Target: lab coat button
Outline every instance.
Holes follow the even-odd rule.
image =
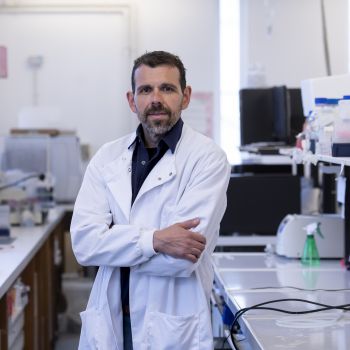
[[[163,179],[161,178],[160,176],[158,179],[159,181]]]
[[[169,176],[172,176],[172,172],[171,173],[170,171]]]
[[[128,172],[131,172],[131,167],[129,167],[128,170]]]

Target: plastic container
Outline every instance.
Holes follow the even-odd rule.
[[[326,155],[331,155],[332,153],[332,138],[334,131],[333,125],[327,125],[329,126],[325,126],[318,131],[318,139],[316,145],[316,149],[315,153],[317,154]]]
[[[334,132],[334,123],[338,116],[338,103],[339,99],[327,99],[326,103],[323,108],[316,121],[315,120],[316,125],[315,129],[318,136],[317,139],[316,150],[316,154],[328,155],[332,155],[332,139]]]
[[[337,116],[338,112],[338,104],[340,100],[341,99],[333,98],[328,98],[326,102],[324,108],[323,106],[322,112],[319,116],[318,119],[318,123],[319,127],[324,127],[329,126],[333,124]]]
[[[320,223],[315,222],[306,226],[305,228],[307,232],[306,238],[304,246],[303,253],[301,260],[301,263],[306,266],[318,266],[320,263],[320,259],[317,247],[315,238],[315,234],[317,234],[321,237],[323,238],[323,236],[320,230]]]
[[[338,113],[335,120],[334,124],[334,128],[332,138],[332,156],[337,157],[350,157],[350,96],[344,96],[342,100],[339,101]]]
[[[8,237],[10,236],[10,209],[9,205],[0,205],[0,238],[3,237],[7,238]]]
[[[310,111],[306,119],[303,134],[304,132],[305,139],[303,143],[302,148],[315,154],[315,148],[316,142],[318,138],[318,132],[317,121],[319,117],[322,113],[324,107],[326,106],[327,98],[323,97],[317,97],[314,101],[314,109]]]

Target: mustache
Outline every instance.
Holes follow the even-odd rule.
[[[165,113],[169,115],[170,115],[171,111],[165,107],[161,104],[156,104],[158,105],[152,105],[148,108],[146,109],[144,114],[147,116],[147,115],[161,113]]]

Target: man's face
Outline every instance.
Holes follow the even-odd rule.
[[[186,87],[182,93],[179,79],[180,74],[177,68],[166,65],[162,65],[154,68],[142,65],[135,70],[135,93],[128,92],[127,97],[131,110],[136,113],[143,127],[147,146],[155,146],[162,136],[172,128],[181,116],[181,111],[187,107],[190,101],[191,87]]]

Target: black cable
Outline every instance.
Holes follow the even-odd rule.
[[[350,311],[350,304],[346,304],[348,305],[338,306],[326,306],[322,308],[312,310],[300,311],[292,311],[269,307],[262,307],[246,308],[242,309],[238,312],[236,314],[235,318],[233,322],[237,322],[238,318],[239,318],[245,313],[248,311],[253,310],[251,309],[258,310],[256,309],[275,311],[290,314],[306,314],[323,311],[329,310],[336,309],[347,311]]]
[[[291,314],[306,314],[319,311],[335,309],[341,309],[346,311],[350,311],[349,306],[350,308],[350,304],[346,304],[337,306],[333,306],[306,300],[304,299],[292,298],[288,298],[286,299],[278,299],[254,305],[254,306],[246,308],[243,308],[237,312],[233,321],[233,324],[236,323],[239,318],[246,312],[252,309],[264,309],[262,306],[274,303],[286,301],[294,301],[308,303],[314,305],[321,306],[325,309],[319,309],[303,311],[291,311],[275,308],[269,308],[274,311],[278,311]]]
[[[24,177],[18,180],[0,187],[0,191],[5,189],[8,188],[15,186],[29,179],[37,177],[42,181],[45,179],[45,175],[44,174],[40,174],[36,173],[37,174],[32,174]]]
[[[226,340],[230,337],[233,345],[236,347],[236,342],[233,335],[234,328],[236,323],[238,324],[238,319],[245,313],[250,310],[255,309],[267,310],[280,312],[288,314],[306,314],[336,309],[347,311],[350,311],[350,304],[336,305],[334,306],[315,302],[303,299],[294,298],[288,298],[284,299],[278,299],[265,302],[257,304],[247,308],[243,308],[236,313],[233,321],[230,328],[230,333]],[[273,303],[282,302],[285,301],[294,301],[308,303],[314,305],[321,306],[321,308],[312,310],[300,311],[293,311],[285,310],[277,308],[265,307],[263,306]]]

